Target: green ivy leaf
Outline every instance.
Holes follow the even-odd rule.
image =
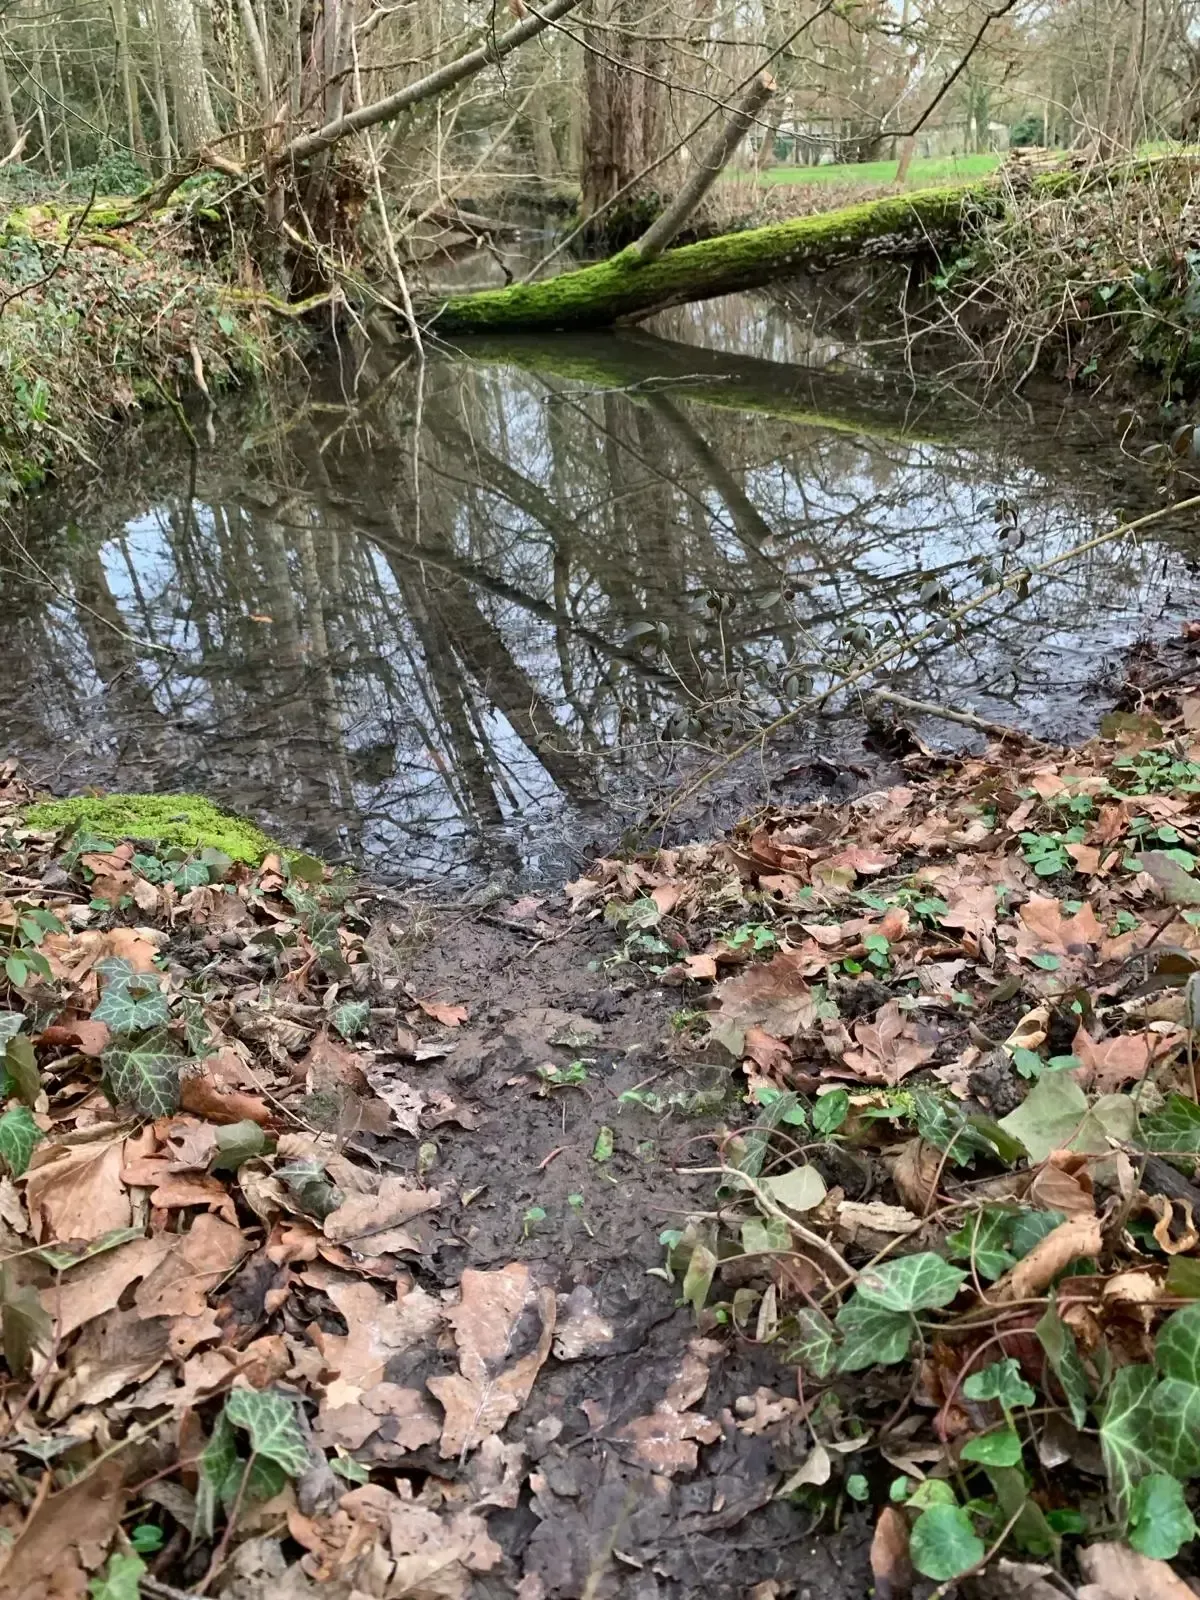
[[[833,1372],[837,1360],[836,1333],[834,1325],[824,1313],[815,1308],[802,1308],[795,1315],[796,1331],[789,1350],[788,1361],[801,1365],[816,1379],[823,1380]]]
[[[266,1147],[266,1137],[261,1126],[251,1120],[244,1120],[239,1122],[218,1127],[216,1131],[217,1154],[209,1164],[209,1171],[236,1170],[244,1162],[260,1155]]]
[[[1164,1377],[1178,1379],[1193,1385],[1200,1384],[1200,1302],[1178,1310],[1164,1322],[1157,1336],[1155,1350],[1156,1362]]]
[[[1153,1473],[1138,1484],[1131,1503],[1129,1542],[1133,1548],[1149,1558],[1168,1561],[1175,1557],[1182,1546],[1194,1538],[1199,1530],[1186,1502],[1182,1484],[1174,1476]]]
[[[1018,1361],[1010,1357],[991,1364],[967,1377],[963,1385],[963,1392],[966,1398],[979,1401],[997,1400],[1007,1409],[1017,1405],[1031,1406],[1036,1400],[1036,1391],[1022,1378]]]
[[[1022,1441],[1016,1430],[1010,1427],[1004,1427],[968,1440],[961,1449],[961,1459],[995,1467],[1015,1467],[1020,1463],[1022,1456]]]
[[[310,1453],[297,1422],[293,1402],[274,1389],[256,1390],[248,1389],[233,1389],[226,1400],[224,1415],[236,1427],[242,1427],[250,1434],[251,1447],[258,1457],[276,1463],[290,1478],[300,1477],[311,1464]]]
[[[129,1106],[145,1116],[156,1117],[171,1113],[178,1107],[180,1096],[180,1070],[185,1062],[165,1030],[158,1030],[133,1043],[126,1040],[114,1040],[103,1051],[101,1062],[117,1104]]]
[[[94,1020],[105,1022],[113,1034],[129,1034],[141,1032],[164,1025],[170,1019],[169,999],[157,981],[139,983],[110,981],[92,1015]],[[145,980],[151,975],[137,974],[137,978]]]
[[[1140,1118],[1139,1133],[1140,1142],[1145,1149],[1152,1152],[1200,1152],[1200,1106],[1183,1095],[1171,1092],[1160,1110]]]
[[[33,1115],[26,1106],[18,1106],[0,1116],[0,1155],[13,1177],[21,1177],[27,1169],[35,1147],[45,1136],[34,1120]]]
[[[1033,1164],[1043,1162],[1053,1150],[1066,1147],[1088,1112],[1088,1098],[1078,1083],[1070,1074],[1047,1073],[1037,1080],[1020,1106],[1000,1120],[1000,1126],[1022,1142]]]
[[[1022,1210],[1018,1213],[1013,1221],[1010,1240],[1013,1253],[1019,1260],[1029,1253],[1038,1243],[1066,1219],[1066,1214],[1059,1211]]]
[[[185,996],[180,1003],[180,1017],[184,1026],[184,1036],[188,1050],[197,1058],[205,1058],[215,1053],[212,1034],[202,1004],[194,998]]]
[[[907,1500],[908,1506],[914,1510],[925,1510],[937,1505],[948,1505],[953,1506],[957,1504],[955,1493],[950,1484],[943,1479],[930,1477],[919,1482],[912,1490]]]
[[[1155,1464],[1182,1478],[1189,1478],[1200,1475],[1200,1387],[1180,1379],[1167,1377],[1153,1391],[1150,1398],[1150,1442]]]
[[[812,1118],[814,1130],[823,1135],[827,1135],[837,1130],[846,1120],[849,1110],[849,1096],[846,1090],[836,1089],[829,1093],[818,1097],[813,1107]]]
[[[1053,1298],[1035,1328],[1035,1333],[1066,1397],[1075,1427],[1082,1428],[1086,1421],[1088,1406],[1088,1385],[1085,1371],[1079,1355],[1074,1335],[1059,1316],[1055,1302]]]
[[[742,1222],[740,1233],[743,1250],[748,1254],[768,1253],[782,1251],[790,1251],[792,1242],[791,1230],[782,1218],[772,1217],[751,1217]]]
[[[88,1585],[88,1592],[93,1600],[139,1600],[141,1592],[141,1579],[147,1570],[145,1562],[136,1554],[113,1553],[109,1560],[104,1574],[91,1580]]]
[[[842,1306],[836,1315],[836,1325],[843,1338],[843,1343],[837,1358],[837,1369],[842,1372],[858,1370],[875,1365],[892,1365],[906,1358],[913,1336],[913,1323],[910,1315],[887,1310],[855,1295]]]
[[[0,1265],[0,1335],[7,1364],[14,1377],[24,1377],[29,1371],[34,1349],[50,1347],[53,1333],[52,1320],[41,1304],[39,1295],[32,1285],[18,1285],[5,1268]]]
[[[336,1007],[331,1014],[331,1020],[334,1027],[344,1039],[349,1040],[362,1032],[369,1022],[370,1010],[369,1002],[363,1000],[345,1001]]]
[[[212,1435],[199,1460],[199,1475],[193,1532],[196,1538],[210,1538],[214,1530],[217,1504],[231,1503],[237,1492],[242,1466],[238,1457],[235,1432],[223,1410],[217,1418]]]
[[[145,1228],[126,1226],[109,1230],[93,1240],[43,1246],[34,1252],[38,1258],[44,1261],[57,1271],[64,1272],[86,1261],[134,1240],[145,1237]]]
[[[301,1210],[321,1221],[341,1204],[340,1192],[327,1177],[322,1162],[314,1158],[298,1158],[275,1169],[275,1174],[285,1185]]]
[[[28,1106],[33,1105],[41,1089],[41,1079],[31,1038],[24,1034],[19,1034],[9,1040],[4,1052],[4,1063],[5,1071],[17,1096]]]
[[[967,1276],[962,1270],[950,1265],[940,1256],[931,1251],[904,1257],[861,1272],[857,1280],[857,1293],[863,1300],[892,1312],[912,1312],[944,1306],[955,1298]]]
[[[682,1285],[681,1298],[698,1313],[704,1308],[718,1263],[717,1255],[704,1244],[697,1244],[692,1250]]]
[[[922,1512],[912,1528],[910,1539],[910,1555],[913,1565],[922,1575],[937,1581],[949,1581],[968,1571],[982,1561],[986,1551],[983,1542],[975,1532],[967,1512],[957,1505],[936,1505]]]
[[[957,1106],[952,1106],[927,1090],[912,1090],[913,1117],[921,1136],[947,1153],[954,1166],[970,1165],[978,1153],[994,1157],[997,1153],[993,1142],[968,1120]]]
[[[1001,1206],[985,1205],[966,1220],[961,1228],[949,1236],[946,1243],[952,1257],[971,1261],[979,1277],[988,1281],[998,1278],[1015,1265],[1017,1258],[1008,1247],[1015,1211]]]
[[[870,1497],[870,1487],[867,1478],[861,1474],[852,1474],[846,1479],[845,1488],[847,1495],[858,1503],[865,1503]]]
[[[1157,1379],[1152,1366],[1140,1364],[1121,1367],[1113,1376],[1100,1426],[1100,1439],[1113,1509],[1121,1521],[1127,1517],[1135,1484],[1141,1478],[1158,1469],[1152,1456],[1150,1396]]]

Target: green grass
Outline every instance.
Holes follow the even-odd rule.
[[[847,163],[816,166],[779,166],[765,170],[758,175],[760,183],[767,185],[807,184],[812,183],[881,185],[895,183],[898,161],[888,160],[862,163]],[[908,183],[912,185],[970,180],[987,175],[998,167],[1002,159],[1001,155],[984,153],[953,157],[914,159],[909,169]],[[743,169],[735,175],[745,178],[751,175]]]

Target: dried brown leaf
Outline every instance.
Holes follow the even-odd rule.
[[[322,1225],[325,1237],[336,1243],[346,1244],[361,1255],[379,1255],[404,1250],[420,1250],[420,1240],[405,1229],[404,1224],[416,1217],[437,1208],[441,1201],[440,1191],[414,1187],[398,1174],[388,1173],[380,1181],[378,1193],[350,1194],[337,1209],[326,1216]]]
[[[1076,1260],[1099,1255],[1104,1244],[1100,1219],[1094,1215],[1079,1215],[1068,1219],[1050,1232],[995,1286],[994,1297],[1001,1300],[1022,1300],[1036,1297],[1056,1275]]]
[[[49,1495],[50,1475],[46,1473],[30,1511],[11,1546],[0,1554],[0,1600],[60,1600],[85,1594],[85,1574],[102,1563],[119,1522],[124,1500],[121,1462],[113,1458],[57,1493]]]
[[[1193,1591],[1166,1563],[1141,1555],[1124,1544],[1104,1542],[1091,1545],[1078,1552],[1079,1566],[1089,1585],[1078,1591],[1080,1600],[1196,1600]]]
[[[515,1263],[493,1272],[465,1270],[462,1277],[459,1303],[446,1313],[455,1333],[461,1373],[428,1379],[428,1388],[442,1404],[447,1414],[440,1447],[442,1456],[458,1456],[495,1432],[525,1403],[537,1374],[550,1352],[556,1317],[554,1290],[537,1286],[525,1263]]]
[[[881,1511],[876,1523],[870,1549],[870,1562],[874,1583],[875,1600],[898,1600],[911,1589],[913,1574],[909,1553],[908,1525],[898,1507],[888,1505]]]
[[[124,1135],[119,1132],[103,1132],[96,1138],[72,1146],[48,1141],[37,1149],[25,1178],[25,1197],[34,1238],[40,1243],[91,1240],[112,1230],[130,1225],[132,1218],[130,1195],[121,1178]]]

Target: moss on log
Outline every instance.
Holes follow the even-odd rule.
[[[626,317],[645,315],[668,306],[755,288],[786,276],[869,256],[907,253],[942,242],[961,231],[966,210],[1001,206],[1000,193],[980,186],[955,185],[895,195],[683,246],[646,263],[628,249],[606,261],[541,281],[446,298],[421,307],[423,316],[439,334],[517,330],[558,330],[606,326]]]

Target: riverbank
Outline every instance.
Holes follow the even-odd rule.
[[[21,203],[0,216],[0,497],[41,483],[49,473],[81,461],[93,464],[111,430],[144,408],[169,408],[188,430],[182,402],[199,396],[208,401],[230,386],[255,383],[278,376],[286,350],[299,348],[305,338],[297,307],[284,305],[262,290],[251,271],[231,262],[229,240],[210,259],[203,243],[204,213],[199,200],[140,221],[122,221],[133,201],[82,200]]]
[[[723,839],[595,863],[561,892],[455,906],[333,877],[310,857],[238,864],[218,848],[29,829],[19,779],[5,776],[6,1077],[4,1329],[13,1474],[2,1595],[80,1586],[97,1569],[157,1600],[197,1589],[220,1596],[466,1595],[479,1578],[523,1595],[640,1597],[647,1570],[675,1593],[738,1600],[757,1583],[785,1594],[798,1573],[836,1598],[906,1591],[908,1566],[946,1586],[1002,1551],[1029,1583],[1046,1562],[1116,1595],[1171,1581],[1162,1559],[1188,1558],[1195,1451],[1162,1420],[1189,1406],[1199,1291],[1192,1168],[1200,1148],[1187,1007],[1200,950],[1194,871],[1200,846],[1200,666],[1196,626],[1131,662],[1120,703],[1094,739],[1070,751],[1016,739],[964,758],[910,746],[898,784],[854,799],[756,815]]]

